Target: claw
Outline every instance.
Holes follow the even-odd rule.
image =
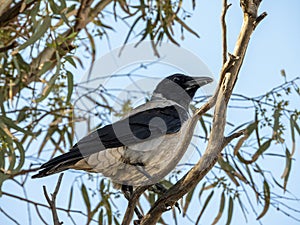
[[[177,203],[176,201],[175,206],[178,210],[181,215],[181,209],[178,202]]]
[[[178,209],[179,213],[181,213],[181,209],[178,202],[175,203],[175,204],[171,206],[169,205],[165,205],[165,211],[168,211],[174,208],[174,206]]]

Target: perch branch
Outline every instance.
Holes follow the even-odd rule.
[[[139,198],[144,192],[146,190],[150,187],[148,186],[143,186],[139,187],[134,191],[132,195],[128,201],[128,205],[124,216],[123,218],[122,225],[129,225],[133,217],[133,216],[135,209],[136,206],[139,200]]]
[[[217,161],[219,155],[225,146],[225,144],[236,136],[224,137],[224,132],[226,121],[227,106],[238,76],[240,69],[242,65],[251,35],[256,27],[257,12],[261,1],[259,0],[241,0],[241,6],[244,13],[244,19],[242,27],[234,49],[232,57],[228,58],[221,71],[218,89],[210,100],[202,107],[197,111],[193,118],[196,121],[201,113],[211,107],[215,104],[214,119],[208,144],[204,154],[195,166],[181,179],[164,194],[159,198],[144,217],[141,222],[142,225],[156,224],[165,210],[167,205],[172,206],[181,198],[199,183],[209,171],[210,171]],[[242,135],[242,133],[238,133],[237,136]]]

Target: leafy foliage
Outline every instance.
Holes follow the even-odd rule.
[[[29,199],[1,191],[1,187],[4,182],[17,181],[18,185],[25,189],[26,179],[31,171],[36,170],[35,164],[65,151],[73,144],[74,132],[73,122],[80,119],[74,117],[74,88],[83,85],[77,82],[73,70],[83,65],[82,60],[85,56],[80,55],[81,50],[85,47],[93,64],[96,54],[96,42],[104,38],[110,39],[110,32],[115,29],[109,23],[111,15],[116,20],[130,24],[124,43],[129,42],[131,38],[136,38],[139,43],[147,39],[152,42],[154,53],[158,55],[156,48],[162,42],[168,40],[177,45],[178,29],[183,40],[185,30],[198,37],[197,33],[187,25],[186,21],[192,14],[183,8],[183,1],[140,1],[136,3],[121,0],[85,1],[63,0],[28,0],[26,1],[10,1],[5,10],[0,9],[0,112],[0,193],[34,205],[40,220],[44,221],[39,211],[40,204]],[[203,199],[194,222],[198,223],[210,205],[219,202],[212,224],[217,224],[223,218],[229,225],[234,215],[234,211],[238,206],[245,216],[249,207],[260,220],[273,207],[286,214],[290,211],[297,213],[300,212],[291,208],[284,202],[293,199],[278,194],[277,187],[288,194],[288,185],[297,143],[300,133],[300,112],[291,106],[288,98],[292,95],[300,95],[299,78],[289,81],[285,72],[281,72],[285,82],[260,96],[252,97],[234,93],[230,106],[243,110],[253,110],[253,119],[240,124],[228,125],[231,133],[244,128],[246,135],[227,147],[224,154],[219,157],[217,166],[210,172],[208,179],[184,197],[180,203],[183,210],[183,216],[188,216],[189,210],[197,197]],[[87,219],[86,223],[111,224],[119,224],[121,220],[120,207],[115,202],[119,202],[120,192],[113,188],[109,180],[96,178],[91,175],[77,175],[71,187],[66,207],[57,209],[66,213],[74,224],[72,214],[81,214]],[[122,116],[132,107],[130,99],[122,104],[122,110],[118,111],[111,106],[109,96],[112,96],[109,90],[103,90],[94,98],[87,95],[82,97],[96,105],[97,114],[102,121],[106,120],[108,114],[112,113],[116,116]],[[263,158],[278,157],[285,165],[280,181],[264,167]],[[203,140],[208,141],[212,116],[206,113],[199,121],[204,135],[198,137]],[[147,190],[140,202],[141,208],[146,209],[147,203],[153,204],[158,195]],[[80,193],[85,206],[81,213],[73,209],[76,191]],[[168,188],[182,175],[182,171],[178,170],[171,175],[169,180],[161,181]],[[257,212],[252,205],[257,202],[260,206],[261,211]],[[173,218],[177,220],[177,213],[173,208]],[[241,107],[235,104],[242,102],[248,105]],[[194,9],[196,1],[189,1]],[[96,189],[88,188],[92,184],[96,184]],[[256,199],[250,199],[247,195],[253,195]],[[88,118],[91,112],[84,114]],[[1,213],[6,214],[1,207]],[[160,223],[165,223],[162,217]],[[85,91],[96,92],[92,89]],[[103,126],[102,122],[96,126]],[[90,131],[95,127],[89,127]]]

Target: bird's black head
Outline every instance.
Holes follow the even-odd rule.
[[[152,99],[166,98],[166,99],[175,101],[177,103],[181,105],[187,109],[196,92],[200,87],[212,82],[213,80],[212,78],[208,77],[193,77],[181,74],[176,74],[169,76],[162,80],[157,86],[153,93]]]

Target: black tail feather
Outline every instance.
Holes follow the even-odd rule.
[[[38,174],[33,175],[32,178],[39,178],[51,175],[57,173],[61,172],[68,169],[77,162],[82,159],[83,159],[83,157],[78,148],[76,148],[62,155],[56,157],[41,165],[40,169],[41,169],[38,173]]]

